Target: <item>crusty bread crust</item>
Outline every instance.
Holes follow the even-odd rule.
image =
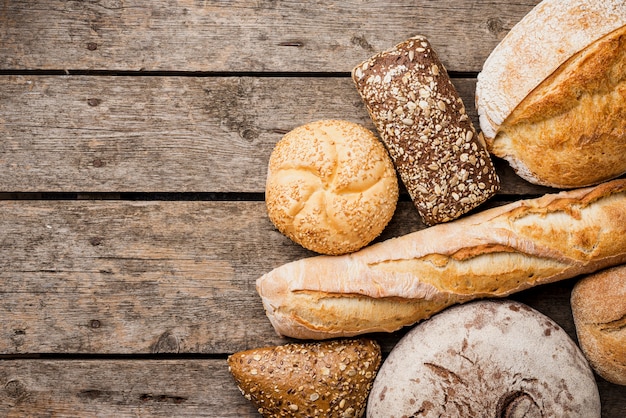
[[[371,242],[382,232],[394,214],[399,192],[397,177],[393,164],[384,146],[373,132],[356,123],[342,120],[320,120],[297,127],[286,134],[276,145],[269,159],[266,186],[266,204],[269,218],[281,232],[307,249],[320,253],[338,255],[358,250]]]
[[[508,161],[518,175],[532,183],[559,188],[577,188],[595,184],[612,179],[626,172],[626,82],[626,4],[622,1],[604,0],[593,2],[577,0],[557,1],[548,0],[541,3],[520,22],[491,54],[478,77],[476,92],[477,108],[483,135],[491,153]]]
[[[626,385],[626,265],[621,265],[592,274],[580,280],[574,287],[571,298],[572,311],[577,334],[582,350],[596,372],[605,379],[616,384]]]
[[[597,418],[601,416],[600,396],[592,371],[578,347],[562,328],[546,316],[519,302],[484,300],[453,307],[414,327],[395,346],[385,360],[375,380],[367,405],[368,418],[409,417],[487,417],[518,418],[545,417]]]
[[[257,288],[269,318],[278,333],[290,337],[320,339],[382,331],[390,332],[424,319],[452,304],[483,297],[501,297],[537,285],[569,278],[626,262],[626,180],[616,180],[595,187],[547,195],[537,199],[519,201],[372,245],[350,255],[333,257],[323,256],[302,259],[279,267],[257,279]]]
[[[361,417],[364,412],[367,400],[372,384],[382,360],[380,346],[376,341],[369,339],[345,339],[320,342],[294,343],[271,347],[257,348],[236,353],[228,357],[229,369],[243,395],[255,405],[259,413],[264,417],[308,417],[319,416],[342,417]]]
[[[626,24],[626,5],[623,0],[544,0],[529,12],[507,35],[493,51],[485,62],[482,70],[478,76],[476,91],[477,107],[482,131],[487,139],[494,138],[499,127],[523,99],[544,80],[571,57],[597,40]]]

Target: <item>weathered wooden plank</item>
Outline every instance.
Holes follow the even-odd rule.
[[[263,216],[263,202],[137,202],[133,203],[72,201],[0,202],[0,318],[0,353],[124,353],[181,352],[224,353],[246,346],[250,337],[259,344],[279,341],[266,318],[254,287],[256,276],[278,264],[304,254],[304,250],[288,243]]]
[[[4,417],[121,417],[253,417],[258,415],[250,403],[241,395],[229,373],[225,360],[185,360],[92,360],[34,360],[0,361],[0,415]]]
[[[29,416],[46,417],[54,416],[91,417],[212,417],[259,417],[251,404],[241,395],[228,371],[226,360],[186,360],[0,360],[0,415],[9,418]],[[597,378],[601,399],[603,418],[623,418],[626,414],[626,389]]]
[[[264,192],[267,162],[275,143],[290,129],[313,120],[332,118],[350,120],[375,129],[351,80],[346,77],[285,78],[281,77],[177,77],[3,76],[0,82],[0,192]],[[517,176],[505,162],[497,161],[503,187],[502,194],[540,194],[547,189],[531,185]],[[477,124],[474,102],[475,79],[454,79],[469,111]]]
[[[182,352],[223,353],[261,344],[274,344],[280,342],[266,318],[254,286],[257,277],[282,263],[313,254],[293,243],[276,231],[266,215],[264,202],[139,202],[95,201],[0,201],[0,313],[0,353],[127,353]],[[397,214],[404,222],[394,221],[382,238],[409,232],[423,227],[414,209],[406,202]]]
[[[0,354],[55,353],[197,353],[222,354],[262,345],[278,344],[286,340],[277,337],[265,315],[254,286],[256,278],[281,264],[313,254],[290,241],[276,230],[266,216],[264,202],[130,202],[108,201],[0,201],[0,348]],[[571,336],[575,335],[569,304],[569,295],[573,280],[521,293],[515,297],[554,318]],[[401,202],[393,219],[379,240],[401,235],[423,228],[416,211],[409,202]],[[403,332],[384,339],[389,348]]]
[[[307,2],[280,0],[250,1],[240,0],[214,2],[183,0],[101,0],[79,1],[50,0],[36,1],[5,1],[0,9],[0,69],[53,69],[193,71],[257,71],[348,72],[354,64],[415,34],[428,35],[447,68],[454,71],[479,71],[488,54],[512,26],[537,4],[539,0],[519,0],[515,2],[403,1],[350,2],[317,0]]]

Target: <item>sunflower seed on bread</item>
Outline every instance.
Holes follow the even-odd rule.
[[[369,392],[381,361],[381,350],[377,342],[369,339],[351,339],[304,343],[293,343],[280,346],[259,348],[236,353],[228,357],[229,369],[243,395],[257,407],[260,414],[265,417],[359,417],[363,415]]]

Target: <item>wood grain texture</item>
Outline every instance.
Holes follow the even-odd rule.
[[[272,0],[251,2],[243,0],[226,1],[176,0],[97,0],[79,1],[51,0],[35,2],[22,0],[4,2],[0,9],[0,69],[69,69],[143,71],[178,71],[347,72],[355,64],[416,34],[428,36],[448,69],[454,71],[479,71],[488,54],[515,23],[517,23],[539,0],[520,0],[497,7],[485,2],[398,1],[350,2],[317,0],[308,2]]]
[[[110,354],[188,353],[219,354],[286,342],[276,335],[265,315],[254,282],[261,274],[290,261],[313,255],[278,232],[267,218],[263,202],[154,202],[88,201],[0,201],[0,302],[0,354],[65,353]],[[563,284],[535,289],[513,296],[550,316],[574,338],[575,332],[569,306],[569,293],[574,282],[568,281]],[[377,240],[383,240],[425,228],[411,202],[401,202],[392,221]],[[383,339],[387,349],[391,348],[402,332]]]
[[[263,215],[263,202],[111,202],[79,201],[57,202],[20,202],[0,201],[0,292],[3,296],[0,302],[0,352],[5,353],[221,353],[234,351],[248,345],[250,340],[257,344],[279,342],[266,317],[254,286],[256,276],[278,264],[303,254],[304,250],[288,244]]]
[[[263,193],[268,159],[274,144],[289,130],[308,121],[341,117],[374,128],[347,73],[357,63],[418,33],[428,37],[449,71],[459,72],[454,81],[476,125],[473,77],[496,44],[540,0],[496,1],[332,1],[72,0],[0,1],[0,417],[258,417],[253,407],[241,396],[227,370],[225,355],[241,350],[287,342],[273,332],[254,287],[255,278],[280,264],[314,254],[292,243],[269,223],[263,201],[241,201],[239,193]],[[569,298],[574,279],[531,289],[512,296],[551,317],[575,339]],[[502,204],[504,199],[543,194],[550,190],[523,182],[502,160],[495,160],[504,185],[500,197],[485,206]],[[626,389],[598,378],[604,418],[626,417]],[[406,197],[379,241],[425,227]],[[175,201],[177,193],[223,193],[230,201]],[[387,354],[406,330],[374,336]],[[165,201],[121,201],[120,195],[142,191]],[[50,200],[50,196],[72,200]]]
[[[267,164],[274,145],[285,133],[299,125],[319,119],[345,119],[375,129],[351,80],[346,77],[191,77],[0,76],[0,187],[3,192],[264,192]],[[501,194],[541,194],[548,189],[529,184],[516,175],[505,162],[498,160],[497,166],[503,185]],[[475,79],[454,79],[455,83],[467,106],[468,111],[478,127],[473,101]]]
[[[41,353],[210,353],[226,353],[285,341],[276,335],[265,315],[254,282],[261,274],[287,262],[314,254],[291,242],[276,230],[267,217],[264,202],[175,202],[65,201],[0,201],[0,325],[0,354]],[[424,227],[410,203],[403,202],[390,226],[379,239],[384,239]]]
[[[0,352],[4,358],[12,354],[58,353],[175,355],[197,353],[223,356],[241,350],[287,342],[275,335],[264,314],[253,284],[259,273],[291,260],[312,255],[277,232],[264,215],[264,202],[132,202],[110,201],[0,201],[0,318]],[[77,360],[51,361],[50,360],[0,360],[0,413],[6,412],[6,416],[45,415],[44,411],[78,416],[257,416],[230,381],[224,361],[181,359],[168,361],[148,360]],[[551,317],[575,339],[575,333],[568,298],[575,279],[530,289],[512,296]],[[401,235],[424,227],[410,203],[402,201],[394,218],[380,239]],[[624,388],[598,379],[606,417],[622,417]],[[388,353],[406,330],[394,333],[373,335]]]
[[[0,360],[0,415],[7,418],[36,417],[190,417],[260,417],[252,405],[241,395],[228,371],[227,361],[218,359],[200,360],[179,360]],[[601,396],[602,418],[620,418],[626,416],[626,407],[623,402],[624,388],[597,378]]]
[[[250,403],[241,395],[228,371],[226,360],[210,360],[152,360],[148,361],[126,360],[32,360],[0,361],[0,415],[7,418],[28,417],[186,417],[249,417],[258,416]]]

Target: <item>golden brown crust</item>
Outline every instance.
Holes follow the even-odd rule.
[[[381,362],[381,348],[373,339],[355,339],[353,340],[338,340],[314,343],[294,343],[281,346],[253,349],[233,354],[228,359],[229,369],[243,395],[257,407],[260,414],[267,417],[359,417],[363,415],[368,394]]]
[[[622,385],[626,385],[626,264],[605,270],[588,276],[580,280],[574,287],[571,298],[572,311],[579,341],[582,349],[595,371],[602,377],[611,382]]]
[[[526,96],[570,58],[600,38],[626,25],[626,9],[622,0],[598,0],[591,2],[587,0],[543,0],[509,31],[507,35],[495,48],[485,62],[482,70],[478,76],[476,101],[481,127],[486,139],[494,138],[499,127]]]
[[[494,139],[489,141],[491,153],[512,161],[518,167],[521,174],[536,183],[559,187],[580,187],[617,177],[626,171],[626,112],[626,42],[626,26],[600,40],[571,58],[549,77],[522,102],[503,123]]]
[[[350,255],[335,257],[322,256],[303,259],[278,267],[257,280],[257,289],[263,301],[268,317],[279,334],[299,338],[319,339],[381,331],[389,332],[426,318],[450,305],[484,297],[501,297],[541,284],[569,278],[626,262],[626,180],[616,180],[595,187],[547,195],[537,199],[519,201],[372,245]]]
[[[310,123],[299,127],[286,134],[276,145],[270,157],[266,187],[266,204],[270,219],[281,232],[306,248],[324,254],[342,254],[355,251],[366,245],[379,235],[393,216],[398,198],[398,183],[393,165],[384,147],[371,131],[355,123],[338,120],[325,120]]]

